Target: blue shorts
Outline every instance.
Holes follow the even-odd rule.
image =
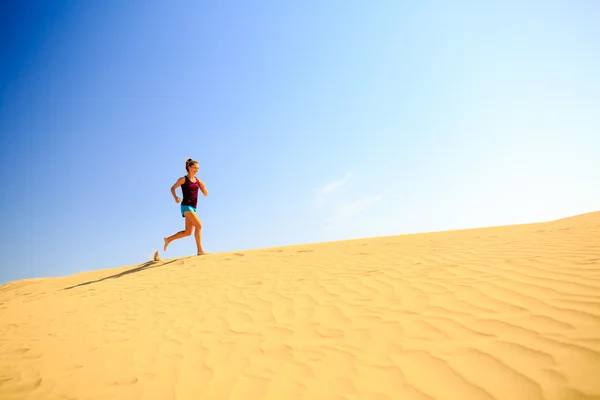
[[[196,213],[196,208],[193,207],[189,205],[181,205],[181,211],[182,217],[185,217],[184,213],[188,211],[192,211],[192,212]]]

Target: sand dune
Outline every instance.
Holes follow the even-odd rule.
[[[0,399],[419,399],[600,399],[600,212],[545,223],[388,237],[214,254],[149,262],[138,265],[50,279],[35,279],[13,282],[0,287]]]

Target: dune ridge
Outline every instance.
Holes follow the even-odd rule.
[[[456,399],[600,399],[600,211],[550,222],[353,240],[231,252],[164,260],[58,278],[22,280],[0,286],[0,399]]]

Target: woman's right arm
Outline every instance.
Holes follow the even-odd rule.
[[[175,190],[179,187],[185,182],[185,178],[183,177],[181,178],[179,178],[176,182],[171,188],[171,193],[176,202],[179,203],[179,198],[176,194]]]

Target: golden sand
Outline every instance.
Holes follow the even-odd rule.
[[[248,399],[460,399],[600,399],[600,212],[544,223],[374,238],[149,261],[139,265],[78,274],[70,277],[16,281],[0,286],[0,399]]]

